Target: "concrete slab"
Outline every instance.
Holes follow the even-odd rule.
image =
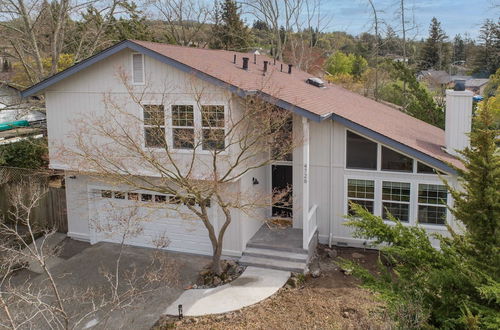
[[[66,234],[60,233],[55,233],[46,238],[42,237],[35,240],[35,242],[30,244],[30,247],[33,248],[35,244],[38,249],[42,248],[44,253],[49,256],[46,261],[46,263],[49,269],[54,267],[63,261],[63,259],[56,255],[52,255],[57,251],[57,247],[66,239]],[[28,258],[27,262],[29,263],[28,269],[32,272],[38,273],[42,273],[43,271],[38,261],[37,261],[32,258]]]
[[[279,290],[287,281],[290,276],[290,272],[285,271],[268,269],[253,267],[247,267],[245,271],[234,281],[230,283],[216,288],[206,289],[191,289],[186,291],[166,309],[164,314],[171,315],[178,315],[178,305],[183,304],[183,314],[186,316],[199,316],[203,315],[224,313],[240,309],[257,303],[267,298]]]

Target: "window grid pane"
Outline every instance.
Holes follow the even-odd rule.
[[[193,106],[191,105],[172,105],[172,126],[187,127],[194,127],[194,115]]]
[[[202,145],[204,150],[223,150],[225,146],[225,133],[224,129],[203,129],[203,141]]]
[[[352,202],[357,204],[361,206],[367,210],[369,212],[373,214],[374,212],[374,202],[372,201],[363,200],[349,199],[349,202]],[[355,215],[354,211],[352,210],[351,203],[349,203],[348,206],[348,214],[351,215]]]
[[[144,128],[145,140],[145,146],[148,147],[163,147],[165,144],[165,132],[164,128],[160,127],[152,126],[154,127],[146,127]]]
[[[446,220],[446,207],[441,206],[419,205],[418,210],[418,219],[419,223],[428,224],[445,224]]]
[[[177,149],[193,149],[194,147],[194,129],[184,128],[173,128],[172,133],[173,131],[173,140],[174,148]]]
[[[220,105],[202,105],[202,126],[205,128],[213,128],[217,127],[222,128],[225,126],[224,117],[224,106]]]
[[[410,183],[390,182],[384,181],[382,189],[382,200],[391,201],[410,202]]]
[[[390,213],[392,216],[400,221],[404,222],[408,222],[409,220],[409,204],[397,203],[383,202],[382,205],[383,219],[389,219],[388,213]]]
[[[348,182],[348,197],[360,198],[369,199],[373,199],[374,197],[374,181],[370,180],[365,180],[349,179]]]
[[[447,201],[447,191],[446,187],[442,185],[424,184],[419,184],[418,203],[438,205],[446,205]]]
[[[144,123],[144,125],[165,126],[165,121],[164,106],[162,105],[143,105]]]

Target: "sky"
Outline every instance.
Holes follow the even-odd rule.
[[[418,27],[410,35],[418,39],[427,37],[430,20],[435,16],[441,23],[442,27],[451,40],[458,33],[463,34],[467,32],[472,38],[476,38],[482,23],[488,18],[496,21],[500,15],[500,0],[405,0],[407,8],[407,23],[413,19]],[[322,0],[322,14],[329,23],[325,31],[344,31],[355,35],[372,30],[370,7],[367,0]],[[372,0],[382,20],[391,25],[397,32],[400,28],[400,20],[395,13],[399,6],[400,0]]]

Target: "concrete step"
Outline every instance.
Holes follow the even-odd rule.
[[[305,253],[307,255],[308,251],[302,248],[296,247],[275,246],[273,245],[259,242],[255,242],[249,241],[246,246],[248,248],[256,248],[261,249],[276,250],[288,252],[298,253],[300,254]]]
[[[258,257],[253,256],[243,255],[240,259],[240,264],[248,266],[253,266],[257,267],[274,269],[302,273],[305,271],[307,265],[305,261],[303,262],[291,261],[274,259]]]
[[[261,248],[249,247],[243,253],[244,256],[250,256],[264,258],[301,262],[306,262],[308,258],[308,254],[306,252],[300,253],[291,252],[271,249],[265,249]]]

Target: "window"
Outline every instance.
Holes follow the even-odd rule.
[[[358,135],[347,130],[346,157],[346,167],[356,169],[362,169],[377,170],[377,143],[376,143]]]
[[[141,194],[141,201],[148,202],[152,201],[153,197],[153,195],[151,194]]]
[[[418,195],[418,222],[426,224],[445,224],[446,220],[446,214],[447,192],[446,187],[442,185],[424,184],[419,184]]]
[[[413,159],[390,149],[382,146],[382,154],[381,169],[388,171],[394,171],[413,172]]]
[[[420,162],[418,162],[417,165],[417,173],[426,174],[435,174],[446,175],[446,174],[431,167],[427,165]]]
[[[165,144],[165,122],[164,105],[143,105],[144,128],[145,146],[154,148],[163,147]]]
[[[155,195],[155,202],[160,203],[166,203],[167,200],[167,196],[163,195]]]
[[[112,198],[112,191],[108,190],[101,190],[101,197],[106,198]]]
[[[175,149],[194,149],[194,113],[192,105],[172,105],[172,123],[173,145]]]
[[[403,222],[409,222],[410,196],[410,183],[391,182],[383,181],[382,186],[382,215],[383,219],[388,219],[388,213]]]
[[[125,194],[124,192],[120,192],[116,191],[118,192],[114,192],[114,198],[117,199],[125,199]]]
[[[223,150],[225,146],[225,133],[224,106],[220,105],[204,105],[201,107],[202,111],[202,139],[203,137],[202,146],[203,150]]]
[[[132,67],[133,83],[136,84],[143,84],[145,79],[144,74],[144,58],[143,54],[132,54]]]
[[[128,193],[127,196],[128,196],[128,200],[132,200],[137,201],[139,200],[139,194],[137,193]]]
[[[348,199],[348,203],[353,202],[358,204],[362,206],[372,213],[374,212],[374,190],[375,186],[373,180],[368,180],[348,179],[348,193],[347,195]],[[348,212],[351,216],[353,214],[350,205],[348,205]]]

